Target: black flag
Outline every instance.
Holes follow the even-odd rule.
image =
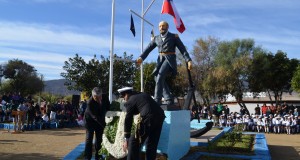
[[[130,29],[134,36],[135,38],[135,30],[133,18],[131,13],[131,22]]]
[[[151,33],[151,42],[153,40],[155,35],[154,34],[154,30],[152,28]]]

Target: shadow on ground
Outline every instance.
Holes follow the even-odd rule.
[[[62,159],[58,157],[54,157],[51,155],[36,153],[30,153],[26,154],[26,153],[19,154],[15,154],[11,155],[13,154],[1,153],[0,151],[1,159],[2,160],[57,160]]]
[[[83,135],[86,133],[76,133],[76,130],[83,130],[83,128],[62,128],[58,129],[48,129],[38,130],[30,131],[26,131],[22,134],[32,134],[45,135],[62,136],[70,136]]]
[[[268,145],[269,149],[272,159],[273,160],[300,160],[300,151],[299,153],[296,149],[300,150],[300,146],[282,146],[272,145]],[[279,151],[281,152],[278,152]]]
[[[9,144],[22,143],[28,143],[28,141],[12,140],[0,140],[0,144]]]

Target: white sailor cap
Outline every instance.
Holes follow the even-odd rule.
[[[133,87],[124,87],[122,88],[117,90],[123,97],[123,94],[129,91],[132,91],[133,89]]]

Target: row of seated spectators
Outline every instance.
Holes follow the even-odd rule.
[[[265,103],[261,106],[257,105],[254,109],[254,113],[250,114],[245,107],[241,107],[239,112],[230,112],[230,108],[226,105],[221,104],[223,103],[214,104],[210,106],[202,106],[200,105],[192,108],[191,115],[192,119],[198,119],[200,122],[200,118],[207,119],[211,119],[214,123],[214,127],[240,127],[244,131],[250,131],[270,133],[300,134],[300,121],[299,106],[289,105],[285,102],[282,104],[273,105],[271,102],[269,106]]]
[[[44,101],[40,104],[36,103],[30,98],[19,98],[19,100],[13,99],[7,99],[7,96],[3,96],[0,100],[0,122],[4,122],[9,123],[14,121],[16,117],[12,116],[12,111],[23,111],[25,114],[20,118],[22,122],[22,130],[30,130],[35,129],[34,126],[36,127],[42,125],[43,128],[49,128],[51,123],[56,123],[58,128],[78,126],[78,121],[80,125],[84,124],[82,122],[83,110],[79,111],[79,109],[73,106],[67,101],[61,100],[54,104],[51,104]]]
[[[265,115],[253,115],[255,114],[247,115],[241,115],[238,113],[232,113],[226,116],[225,114],[220,116],[218,120],[215,116],[212,117],[212,121],[213,121],[215,126],[226,127],[240,127],[241,130],[246,131],[257,132],[274,133],[281,134],[279,133],[294,134],[299,134],[300,132],[300,119],[292,114],[286,114],[282,116],[280,115],[274,115],[270,114],[269,116]]]

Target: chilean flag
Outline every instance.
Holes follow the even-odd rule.
[[[173,0],[164,0],[162,7],[162,9],[161,13],[164,14],[169,14],[173,16],[176,27],[179,32],[182,33],[185,31],[185,27],[181,19],[181,18],[178,13],[174,3],[173,4]]]

